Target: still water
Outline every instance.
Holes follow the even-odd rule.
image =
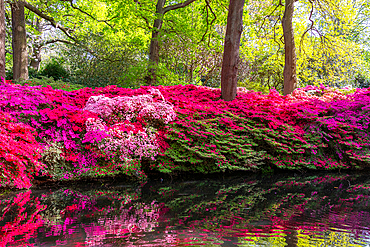
[[[229,246],[370,246],[370,177],[367,173],[357,174],[326,174],[312,176],[306,174],[291,176],[278,175],[267,177],[249,176],[224,178],[216,180],[208,179],[189,181],[152,181],[145,184],[127,184],[116,182],[106,182],[54,189],[36,189],[10,193],[6,196],[2,196],[0,207],[0,246]]]

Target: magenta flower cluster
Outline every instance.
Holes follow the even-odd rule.
[[[91,144],[97,148],[99,153],[110,160],[118,157],[118,162],[126,171],[135,159],[139,161],[145,158],[149,158],[154,161],[160,149],[159,143],[157,139],[158,131],[156,127],[162,124],[167,124],[175,119],[176,115],[172,105],[165,101],[159,90],[155,89],[149,89],[150,94],[110,98],[103,95],[93,96],[89,98],[84,109],[97,114],[99,118],[89,118],[86,122],[86,133],[83,142]],[[161,101],[155,101],[158,96]]]
[[[323,86],[319,87],[310,86],[295,90],[291,95],[283,96],[273,89],[267,96],[257,92],[238,89],[238,94],[235,100],[228,102],[222,100],[220,90],[190,85],[143,87],[135,90],[110,86],[95,89],[87,88],[69,92],[38,86],[25,86],[0,83],[0,111],[8,114],[18,122],[31,127],[36,131],[35,140],[43,148],[41,162],[46,165],[45,171],[55,178],[69,179],[84,176],[96,176],[113,175],[123,170],[125,174],[140,176],[149,169],[170,173],[175,171],[216,172],[227,170],[270,169],[276,168],[297,169],[325,169],[360,168],[370,165],[369,129],[370,93],[369,89],[348,89],[339,90]]]

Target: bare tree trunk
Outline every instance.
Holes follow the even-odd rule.
[[[13,58],[13,80],[24,80],[28,79],[28,57],[26,35],[25,22],[24,7],[24,3],[21,1],[16,1],[11,4],[12,20],[12,36]]]
[[[4,78],[4,81],[6,77],[5,68],[6,60],[5,55],[6,57],[5,44],[6,33],[5,16],[5,9],[4,0],[0,0],[0,78]]]
[[[159,43],[158,39],[159,33],[162,27],[163,22],[164,8],[164,7],[166,0],[158,0],[156,7],[156,18],[153,26],[152,35],[149,52],[148,77],[147,75],[146,81],[147,85],[153,85],[156,81],[156,68],[159,62]]]
[[[294,0],[286,0],[285,5],[285,10],[282,22],[284,38],[285,48],[285,63],[283,75],[284,77],[284,87],[283,94],[286,95],[292,93],[297,87],[296,63],[296,57],[294,37],[293,22],[292,22],[294,10]]]
[[[39,43],[40,40],[40,36],[38,36],[35,41],[35,42],[32,47],[32,54],[30,63],[30,67],[31,67],[37,71],[39,70],[39,68],[41,61],[41,50],[43,46],[43,45]],[[34,26],[38,32],[42,33],[42,24],[41,20],[37,18]]]
[[[40,66],[41,60],[41,50],[42,46],[37,44],[35,44],[33,45],[32,54],[33,52],[30,63],[30,67],[31,67],[37,71],[38,71]]]
[[[225,39],[223,59],[221,75],[221,89],[222,99],[229,101],[235,99],[237,91],[237,78],[239,55],[239,50],[241,34],[243,29],[242,24],[243,9],[245,0],[230,0]]]

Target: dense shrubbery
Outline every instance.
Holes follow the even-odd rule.
[[[70,76],[68,71],[61,65],[61,63],[55,60],[53,60],[46,64],[46,65],[39,73],[40,77],[41,76],[52,78],[55,80],[66,80]]]
[[[246,91],[241,88],[235,101],[227,102],[220,99],[220,89],[215,89],[190,85],[143,87],[135,90],[113,86],[102,88],[85,88],[69,92],[52,88],[39,86],[0,84],[0,110],[8,113],[20,122],[33,128],[37,131],[36,139],[44,148],[41,161],[47,165],[46,170],[55,179],[70,179],[85,176],[103,176],[121,173],[140,178],[146,177],[145,172],[152,169],[162,172],[171,173],[178,171],[200,172],[204,173],[231,170],[250,170],[279,168],[292,169],[328,169],[361,168],[370,164],[369,138],[368,133],[370,98],[369,89],[350,89],[336,90],[331,88],[310,86],[294,91],[291,95],[282,96],[273,90],[267,95],[252,91]]]
[[[54,89],[61,89],[65,91],[70,91],[77,90],[85,87],[79,84],[70,83],[60,80],[55,80],[51,77],[47,78],[48,77],[41,77],[39,78],[32,78],[28,80],[26,80],[15,82],[16,84],[32,86],[41,86],[45,87],[50,86]],[[9,82],[13,82],[10,79]]]
[[[18,188],[31,187],[31,179],[33,179],[33,175],[38,173],[43,166],[38,160],[41,156],[40,155],[41,147],[34,137],[34,130],[29,126],[22,123],[16,123],[13,118],[12,119],[8,113],[0,112],[0,165],[1,169],[0,178],[0,183],[2,186],[7,185],[11,185]]]

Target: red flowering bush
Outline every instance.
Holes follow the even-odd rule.
[[[37,237],[37,230],[43,225],[43,221],[40,213],[46,209],[46,205],[41,205],[39,198],[31,196],[31,191],[29,190],[25,192],[21,192],[11,199],[1,200],[0,203],[0,207],[2,210],[2,215],[0,215],[0,220],[2,223],[0,227],[0,246],[25,246],[29,239]]]
[[[240,92],[235,100],[228,102],[220,100],[220,90],[215,89],[199,88],[195,86],[176,86],[170,89],[160,88],[167,91],[162,94],[173,103],[178,113],[178,119],[166,127],[166,132],[170,147],[163,154],[159,166],[173,169],[204,172],[218,171],[228,169],[253,169],[271,167],[294,169],[322,169],[357,168],[369,165],[369,139],[367,126],[370,121],[367,109],[370,102],[369,91],[360,89],[353,93],[345,94],[338,90],[324,87],[311,87],[296,90],[292,95],[282,96],[273,90],[267,95],[252,91]]]
[[[44,166],[38,160],[41,156],[42,147],[36,142],[34,137],[35,133],[32,128],[22,123],[18,123],[7,114],[3,112],[0,112],[0,183],[3,185],[12,185],[18,188],[29,188],[31,185],[32,174],[37,174]]]
[[[145,176],[144,172],[152,169],[162,172],[188,171],[205,173],[229,170],[252,170],[277,168],[292,169],[326,169],[359,168],[370,165],[370,140],[368,128],[370,121],[370,91],[366,89],[338,89],[310,86],[295,90],[291,95],[283,96],[273,89],[267,96],[257,92],[238,89],[238,94],[235,100],[228,102],[221,99],[221,90],[191,85],[144,87],[135,90],[110,86],[95,89],[87,88],[68,92],[47,87],[14,85],[4,83],[0,85],[0,109],[21,122],[37,130],[35,138],[44,148],[42,155],[42,161],[47,164],[49,173],[57,179],[69,179],[84,176],[103,176],[116,174],[123,161],[127,161],[122,172],[132,176]]]

